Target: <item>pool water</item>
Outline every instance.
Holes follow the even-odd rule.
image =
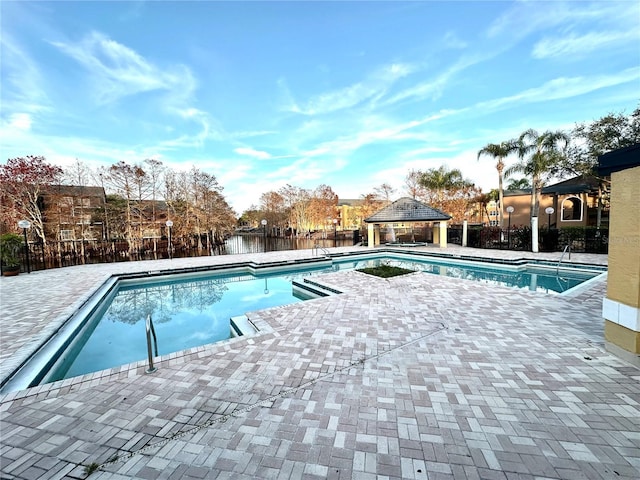
[[[188,275],[183,278],[176,277],[170,281],[134,283],[126,282],[119,286],[111,301],[91,321],[95,324],[85,332],[66,362],[62,362],[50,376],[49,381],[72,377],[146,359],[147,355],[146,324],[147,315],[151,315],[157,339],[158,355],[163,355],[232,338],[230,322],[232,317],[252,311],[302,301],[293,295],[290,280],[287,276],[258,278],[251,276],[216,276],[195,279]]]
[[[508,269],[504,267],[462,264],[454,264],[450,262],[441,262],[422,260],[404,260],[391,257],[386,259],[377,259],[358,262],[352,267],[358,269],[373,266],[377,266],[383,263],[425,273],[476,281],[486,284],[509,287],[552,294],[563,293],[598,275],[601,271],[588,272],[580,271],[568,271],[564,270],[557,273],[553,269],[530,266],[520,269]]]
[[[295,294],[291,281],[329,271],[360,269],[385,263],[425,273],[472,280],[490,284],[556,294],[566,291],[603,272],[602,271],[557,271],[553,268],[524,267],[463,262],[450,259],[424,258],[403,254],[388,253],[338,258],[314,265],[291,265],[276,268],[267,273],[252,275],[244,268],[119,280],[116,287],[103,299],[91,316],[84,320],[79,334],[66,342],[66,350],[57,353],[48,363],[55,366],[46,373],[39,375],[43,383],[69,378],[147,359],[146,318],[151,315],[157,336],[158,355],[164,355],[232,338],[231,318],[262,309],[295,303],[305,299],[297,290]]]

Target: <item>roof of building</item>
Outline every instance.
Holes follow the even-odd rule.
[[[640,143],[609,152],[599,156],[598,159],[599,164],[598,169],[598,173],[605,176],[610,175],[615,172],[638,166],[640,166]]]
[[[393,202],[379,211],[364,220],[367,223],[400,223],[430,221],[443,221],[450,220],[452,217],[441,211],[424,204],[414,199],[407,197],[403,197]]]
[[[105,192],[103,188],[98,186],[88,186],[66,185],[56,185],[50,185],[45,189],[46,193],[58,195],[64,195],[78,197],[93,197],[91,196],[100,197],[105,197]]]
[[[363,204],[365,200],[361,199],[347,199],[349,198],[341,199],[339,198],[338,202],[338,206],[344,206],[342,205],[351,206],[358,206]]]
[[[541,189],[541,194],[556,195],[597,191],[600,181],[597,177],[588,175],[581,175],[550,185],[546,186]],[[508,196],[531,195],[531,188],[526,189],[512,190],[504,190],[504,196]]]

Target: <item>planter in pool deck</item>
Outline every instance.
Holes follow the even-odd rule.
[[[20,272],[20,265],[13,267],[2,267],[2,276],[15,276],[19,274]]]

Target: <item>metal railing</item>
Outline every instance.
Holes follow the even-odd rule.
[[[570,261],[571,257],[571,244],[567,244],[564,249],[562,254],[557,264],[556,273],[557,274],[558,274],[560,266],[564,257],[568,250],[569,255],[568,258]]]
[[[151,336],[153,336],[154,348],[155,356],[158,356],[157,338],[152,319],[151,315],[149,314],[146,319],[146,334],[148,357],[148,367],[145,373],[153,373],[158,369],[154,365],[153,360],[154,356],[152,351],[151,340]]]
[[[321,250],[323,254],[328,255],[330,254],[328,250],[324,247],[319,244],[315,244],[312,250],[312,254],[314,257],[317,253],[318,256]]]

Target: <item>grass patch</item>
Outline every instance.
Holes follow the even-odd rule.
[[[357,271],[376,276],[383,278],[388,278],[406,274],[415,272],[411,270],[399,267],[388,265],[379,265],[381,266],[359,269]]]

